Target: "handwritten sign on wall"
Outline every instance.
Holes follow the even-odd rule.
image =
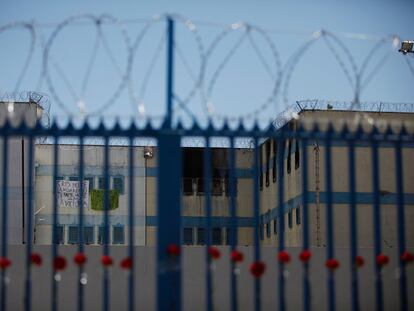
[[[62,180],[58,181],[57,188],[57,192],[58,206],[62,208],[79,208],[80,190],[80,181],[70,181]],[[89,208],[89,181],[83,181],[83,208]]]

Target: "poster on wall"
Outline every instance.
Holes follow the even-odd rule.
[[[70,181],[62,180],[57,182],[57,192],[58,206],[62,208],[79,208],[80,190],[80,181]],[[89,208],[89,181],[83,181],[83,208]]]

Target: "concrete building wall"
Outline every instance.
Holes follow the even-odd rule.
[[[135,240],[137,245],[156,245],[157,219],[157,148],[152,148],[152,157],[147,159],[143,157],[145,147],[135,147],[134,169],[135,173],[135,225]],[[37,244],[48,244],[52,242],[53,206],[53,153],[54,145],[39,145],[36,148],[35,160],[36,164],[36,182],[35,186],[36,200],[36,227],[35,238]],[[109,239],[113,241],[113,226],[121,226],[124,231],[124,244],[128,244],[128,214],[129,194],[128,147],[122,146],[118,147],[110,146],[109,161],[110,190],[114,187],[113,177],[119,177],[123,179],[124,190],[119,197],[119,208],[109,211],[111,228]],[[253,185],[251,181],[250,161],[245,159],[250,151],[242,150],[237,150],[237,169],[239,173],[237,177],[237,193],[236,202],[237,208],[239,244],[248,245],[252,243],[253,232],[251,228],[251,210]],[[197,245],[198,235],[198,229],[205,227],[205,197],[203,193],[195,193],[182,196],[182,228],[190,228],[193,232],[193,243]],[[104,176],[104,146],[84,146],[84,178],[93,180],[92,188],[99,188],[99,179]],[[212,203],[213,227],[220,228],[221,236],[221,244],[227,244],[230,225],[230,198],[225,192],[223,187],[223,193],[217,196],[212,196]],[[68,180],[79,176],[79,145],[59,145],[58,177]],[[70,243],[69,234],[70,227],[77,226],[79,219],[79,208],[70,208],[58,207],[58,224],[63,226],[63,235],[65,244]],[[93,227],[94,237],[94,244],[98,243],[99,228],[103,223],[103,211],[96,211],[89,208],[84,209],[84,227]]]
[[[8,137],[8,143],[7,180],[7,201],[5,202],[3,198],[3,160],[5,148],[4,143],[4,137],[0,138],[0,207],[0,215],[2,215],[4,205],[8,206],[6,223],[8,236],[7,241],[11,244],[19,244],[25,241],[25,224],[27,220],[29,202],[28,191],[30,187],[29,182],[29,138],[20,136]],[[35,125],[39,118],[41,109],[36,103],[10,103],[0,102],[0,127],[4,125],[7,119],[11,126],[18,126],[21,122],[25,122],[29,126]]]
[[[308,172],[309,224],[311,245],[318,246],[326,246],[326,197],[325,142],[320,140],[308,140],[307,152],[308,158],[307,166]],[[333,220],[334,238],[335,244],[342,247],[349,246],[350,227],[349,216],[350,211],[349,178],[349,150],[347,144],[342,141],[332,141],[331,152]],[[362,246],[369,247],[373,246],[374,237],[373,206],[374,201],[373,188],[372,148],[370,144],[365,142],[357,142],[355,148],[355,155],[356,191],[358,243]],[[379,181],[381,209],[381,241],[385,247],[397,247],[397,207],[395,153],[395,145],[388,143],[379,144],[378,152],[379,160]],[[298,246],[302,245],[303,226],[301,218],[303,214],[302,195],[302,162],[296,170],[294,165],[296,148],[291,148],[291,172],[287,172],[289,152],[289,140],[285,142],[283,189],[284,187],[284,203],[285,243],[289,246]],[[402,144],[403,187],[404,191],[405,233],[408,246],[414,246],[414,229],[410,224],[414,218],[414,165],[411,160],[414,156],[414,147],[412,143]],[[275,234],[274,221],[277,216],[278,181],[271,182],[267,188],[264,181],[260,195],[261,201],[261,227],[262,245],[277,245],[279,234]],[[310,118],[314,121],[324,123],[327,119],[335,124],[355,119],[355,113],[332,111],[304,111],[297,122],[304,122]],[[387,122],[396,128],[404,122],[413,122],[414,118],[412,114],[384,113],[386,114],[370,113],[359,118],[370,118],[378,123]],[[266,170],[266,148],[265,143],[261,147],[262,153],[262,171]],[[269,169],[272,176],[273,168],[271,164]],[[291,139],[291,145],[295,146],[295,140]],[[272,162],[273,152],[269,160]],[[275,143],[271,139],[271,146]]]
[[[50,244],[52,240],[53,208],[53,160],[54,145],[36,145],[35,165],[36,181],[35,185],[36,203],[36,244]],[[110,146],[109,151],[109,189],[115,189],[115,180],[120,181],[121,188],[118,199],[118,207],[109,211],[110,235],[110,242],[124,244],[128,243],[129,221],[129,183],[130,179],[128,167],[129,161],[129,148]],[[135,244],[145,246],[146,205],[146,177],[147,171],[143,154],[143,147],[134,147],[134,200]],[[84,146],[84,179],[91,183],[90,190],[103,188],[104,176],[104,146]],[[79,178],[79,145],[58,145],[58,177],[67,180]],[[84,207],[84,226],[93,228],[94,235],[92,244],[98,244],[99,229],[104,223],[104,211],[92,209],[91,192],[88,199],[90,207]],[[58,224],[63,226],[65,244],[69,242],[68,231],[79,223],[79,207],[74,208],[58,206]],[[121,230],[123,234],[123,239],[115,241],[113,240],[114,230]]]

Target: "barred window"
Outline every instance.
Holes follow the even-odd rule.
[[[206,244],[205,229],[206,228],[200,227],[198,228],[197,229],[197,245],[202,245]]]
[[[68,243],[71,244],[77,244],[79,239],[78,236],[79,238],[78,226],[69,226],[68,239]]]
[[[122,226],[113,226],[113,232],[112,243],[115,244],[125,244],[125,236],[124,227]]]
[[[187,227],[183,229],[183,244],[188,245],[192,245],[193,243],[193,228],[189,227]]]
[[[296,140],[296,144],[295,148],[296,146],[295,153],[295,169],[298,169],[300,166],[300,153],[299,144],[298,140]]]
[[[118,191],[120,194],[124,194],[124,181],[123,177],[113,177],[113,189]]]
[[[83,229],[83,240],[85,244],[93,244],[95,243],[94,238],[94,227],[90,226],[85,226]]]
[[[287,173],[290,174],[291,172],[291,156],[292,142],[289,138],[288,144],[288,148],[287,161]]]
[[[62,225],[56,225],[56,239],[55,243],[58,244],[63,244],[65,243],[64,236],[64,226]]]
[[[212,233],[212,244],[215,245],[221,245],[222,243],[222,235],[221,228],[219,227],[215,227],[217,228],[213,228]]]
[[[297,209],[296,207],[296,223],[298,226],[301,222],[300,207],[300,205]]]

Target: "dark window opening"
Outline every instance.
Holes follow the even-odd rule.
[[[202,245],[206,244],[205,229],[206,228],[197,228],[197,245]]]
[[[277,179],[277,146],[277,142],[274,138],[273,141],[273,163],[272,171],[273,183],[275,183]]]
[[[98,180],[98,189],[105,189],[105,178],[103,177],[99,177]]]
[[[188,227],[183,229],[183,244],[186,245],[192,245],[193,243],[193,228]]]
[[[79,177],[77,176],[70,176],[69,179],[69,181],[79,181]]]
[[[232,228],[228,227],[226,229],[226,239],[225,243],[226,245],[230,245],[233,238],[231,235],[231,229]]]
[[[298,226],[301,222],[300,208],[299,206],[296,210],[296,223]]]
[[[222,237],[221,228],[217,227],[218,228],[213,228],[212,233],[212,244],[215,245],[221,245],[222,243]]]
[[[263,224],[260,224],[259,227],[259,234],[260,240],[263,240],[264,238],[264,231]]]
[[[273,227],[273,231],[276,236],[277,232],[277,218],[274,219]]]
[[[259,148],[259,165],[260,179],[259,183],[260,191],[264,190],[263,189],[263,166],[262,153],[262,149],[264,148],[260,147]]]
[[[272,140],[268,139],[265,144],[266,158],[266,187],[269,187],[270,181],[270,176],[269,178],[270,171],[269,173],[270,163],[270,159],[271,145],[271,141]]]
[[[71,244],[77,244],[78,242],[78,226],[69,226],[68,239],[68,243]]]
[[[288,146],[287,163],[287,173],[290,174],[291,172],[291,153],[292,143],[290,139],[288,142]]]
[[[295,157],[295,169],[298,169],[300,166],[300,155],[299,144],[298,140],[296,140]]]
[[[113,177],[113,189],[117,190],[119,193],[120,194],[124,194],[124,181],[123,177]]]
[[[113,235],[112,240],[113,244],[125,244],[125,231],[123,226],[114,226],[113,229]]]
[[[271,226],[270,221],[266,223],[266,232],[267,238],[270,238],[271,234]]]
[[[204,167],[204,158],[205,148],[182,148],[183,155],[182,186],[182,191],[184,195],[192,195],[195,193],[202,196],[205,192]],[[211,157],[211,182],[210,187],[212,195],[222,195],[224,191],[226,195],[229,195],[229,175],[228,150],[224,148],[215,148],[210,149]]]
[[[64,238],[64,226],[62,225],[58,225],[54,228],[56,228],[56,237],[55,244],[63,244],[65,243]]]

